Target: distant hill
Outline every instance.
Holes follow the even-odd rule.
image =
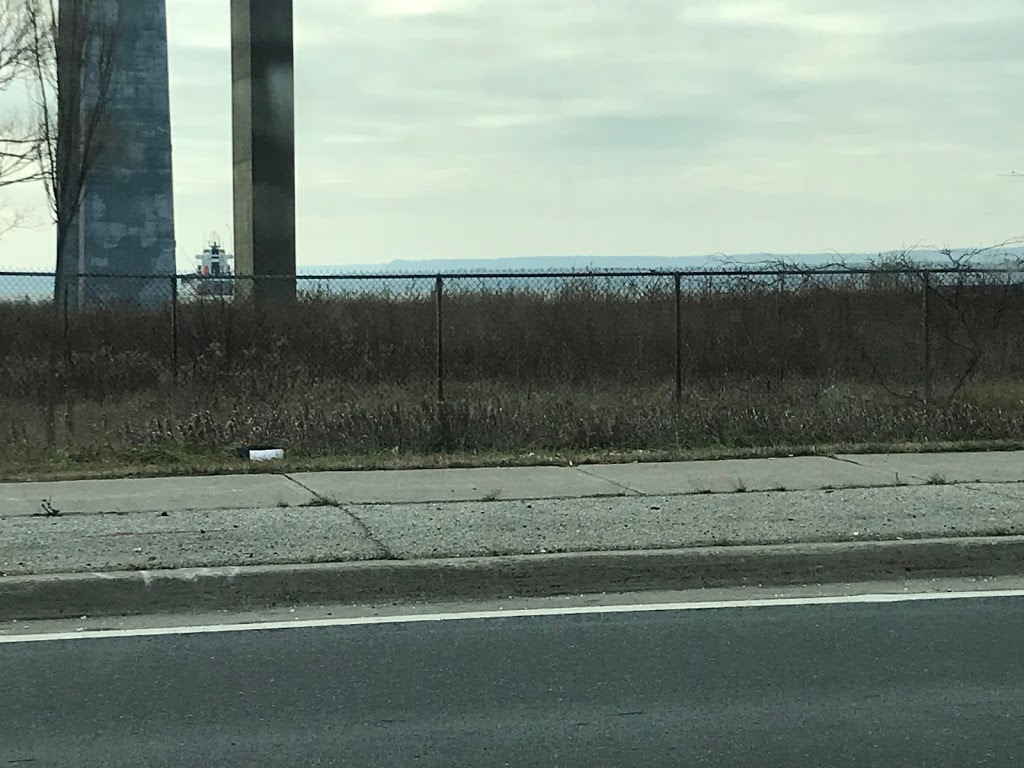
[[[816,268],[832,264],[842,264],[853,267],[864,266],[885,258],[888,254],[847,253],[772,254],[757,253],[753,254],[669,257],[649,256],[545,256],[484,259],[453,259],[395,260],[385,263],[375,264],[303,266],[298,270],[301,275],[349,273],[407,273],[510,272],[564,270],[693,270],[764,266],[780,264]],[[987,252],[973,261],[988,266],[1024,257],[1024,245]],[[911,253],[914,260],[920,263],[948,264],[948,258],[938,251],[921,249]],[[966,252],[962,249],[953,252],[957,254]]]

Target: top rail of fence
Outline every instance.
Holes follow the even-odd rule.
[[[765,277],[785,275],[807,276],[820,275],[939,275],[960,274],[983,275],[1013,275],[1024,274],[1024,267],[938,266],[854,267],[828,266],[819,268],[809,267],[778,267],[695,269],[551,270],[493,271],[387,272],[377,272],[270,275],[217,275],[215,279],[233,281],[272,280],[331,281],[376,280],[496,279],[507,278],[535,279],[552,278],[596,278],[615,277],[619,278],[662,277]],[[194,272],[176,273],[70,273],[65,276],[70,279],[82,278],[140,280],[188,280],[212,276],[200,275]],[[56,279],[56,273],[40,271],[0,271],[0,278],[23,278]]]

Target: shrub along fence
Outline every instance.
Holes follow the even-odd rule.
[[[693,394],[743,386],[751,401],[782,391],[856,390],[920,404],[950,404],[970,385],[1015,382],[1024,374],[1024,272],[953,267],[940,269],[799,269],[665,272],[640,271],[339,275],[280,278],[203,278],[195,275],[126,277],[83,275],[69,280],[64,295],[52,300],[53,274],[0,273],[0,398],[27,407],[71,409],[72,404],[116,402],[127,397],[155,397],[162,392],[188,392],[193,397],[272,402],[283,390],[306,386],[347,392],[402,391],[427,403],[486,397],[494,391],[542,395],[559,389],[569,396],[622,399],[638,392],[662,392],[666,399],[685,404]],[[262,281],[276,281],[275,290],[261,291]]]

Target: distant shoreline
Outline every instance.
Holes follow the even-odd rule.
[[[874,253],[758,253],[727,255],[721,254],[671,257],[661,256],[541,256],[468,259],[406,259],[375,263],[300,265],[297,269],[298,276],[369,273],[376,274],[486,272],[503,272],[569,270],[694,270],[786,265],[793,268],[818,268],[828,265],[862,268],[887,259],[905,256],[920,264],[948,264],[948,257],[937,249],[915,249],[902,252],[897,250]],[[1024,245],[987,248],[974,261],[988,267],[1012,259],[1024,258]],[[38,270],[6,267],[0,263],[0,272],[23,273],[50,271],[45,267]],[[978,252],[980,248],[956,248],[951,251],[956,256]],[[188,274],[194,271],[194,265],[178,263],[178,274]]]

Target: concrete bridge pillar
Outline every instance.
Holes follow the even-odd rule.
[[[234,244],[236,273],[255,277],[256,298],[286,299],[294,296],[296,264],[295,223],[294,84],[293,0],[231,0],[232,38],[234,205]]]

